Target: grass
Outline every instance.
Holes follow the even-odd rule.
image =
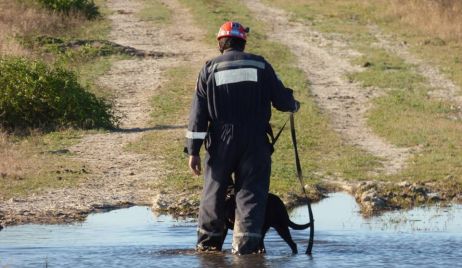
[[[447,74],[457,85],[462,86],[462,67],[459,55],[462,55],[462,47],[460,42],[450,38],[446,38],[426,29],[426,24],[434,14],[425,15],[419,23],[409,23],[399,17],[404,13],[415,17],[418,10],[411,10],[409,4],[417,1],[399,2],[401,10],[400,15],[393,12],[392,8],[398,1],[372,1],[352,0],[338,1],[328,0],[324,1],[274,0],[267,2],[292,12],[295,19],[300,19],[321,32],[332,33],[351,44],[353,48],[358,50],[364,55],[352,61],[357,64],[370,66],[363,72],[349,74],[348,79],[362,83],[366,87],[372,86],[382,90],[387,94],[374,100],[374,108],[368,113],[368,122],[375,132],[394,144],[401,146],[418,148],[417,152],[409,162],[407,167],[399,174],[380,177],[386,181],[398,181],[407,180],[419,182],[436,182],[438,188],[454,191],[446,185],[459,190],[462,183],[461,160],[462,139],[459,134],[462,127],[460,120],[460,109],[451,103],[430,99],[427,94],[430,89],[425,78],[416,72],[415,67],[405,63],[403,59],[386,51],[370,46],[375,40],[368,27],[371,23],[376,24],[386,33],[392,33],[397,39],[405,40],[412,51],[419,56],[436,65]],[[419,4],[425,5],[430,1],[419,1]],[[441,28],[447,27],[440,23]],[[437,23],[431,19],[432,24]]]
[[[414,28],[417,28],[424,35],[437,36],[445,40],[449,40],[462,41],[462,24],[460,23],[462,20],[462,2],[455,0],[441,0],[437,1],[429,0],[412,0],[403,2],[398,0],[388,0],[387,2],[389,6],[390,13],[393,17],[398,18],[400,22]]]
[[[171,12],[169,8],[165,6],[165,4],[158,0],[143,0],[143,7],[138,14],[138,15],[142,20],[157,24],[166,24],[170,22],[171,16]]]
[[[39,133],[24,137],[13,136],[0,133],[0,157],[2,160],[0,164],[0,200],[5,201],[10,198],[18,198],[40,192],[46,189],[67,187],[71,187],[75,186],[84,179],[86,173],[85,166],[80,163],[70,159],[71,155],[64,149],[78,141],[82,135],[82,132],[72,131],[63,131],[44,135]]]
[[[456,0],[439,1],[419,0],[402,1],[392,0],[369,1],[363,0],[344,0],[340,1],[330,0],[321,1],[311,0],[263,0],[268,4],[277,6],[293,13],[295,19],[300,19],[309,25],[320,31],[330,33],[340,33],[342,38],[348,41],[362,52],[367,52],[371,48],[370,43],[377,41],[367,27],[372,24],[378,25],[381,29],[395,37],[399,40],[406,43],[410,50],[430,63],[436,66],[460,87],[462,86],[462,49],[461,2]]]
[[[185,121],[187,122],[186,115],[189,111],[191,96],[197,74],[199,69],[191,67],[175,67],[166,71],[165,75],[167,82],[161,86],[157,95],[153,98],[152,103],[153,111],[151,115],[153,123],[158,130],[145,135],[139,140],[128,145],[128,149],[136,152],[149,154],[159,156],[166,164],[165,168],[167,173],[166,178],[151,187],[159,189],[163,189],[169,192],[188,192],[201,186],[202,182],[201,178],[192,176],[187,168],[188,157],[183,153]]]
[[[308,83],[303,72],[294,66],[295,58],[285,46],[270,41],[264,33],[267,32],[266,26],[255,20],[247,9],[238,1],[192,1],[182,0],[181,2],[191,9],[196,20],[206,31],[206,42],[211,46],[216,46],[215,35],[218,28],[225,20],[238,20],[246,26],[251,26],[252,30],[247,47],[248,51],[265,56],[273,65],[282,79],[287,85],[295,90],[296,98],[302,102],[302,109],[296,116],[296,121],[300,145],[299,149],[305,174],[308,179],[306,183],[318,183],[321,177],[317,174],[321,173],[333,175],[340,174],[345,177],[353,179],[369,177],[371,172],[378,164],[377,159],[353,147],[344,144],[338,135],[330,129],[327,118],[320,112],[310,95]],[[187,167],[187,157],[182,152],[184,141],[184,130],[194,89],[194,84],[200,65],[188,68],[175,68],[167,72],[168,82],[160,88],[158,95],[153,99],[153,122],[163,129],[144,136],[141,141],[131,144],[129,149],[141,152],[149,152],[156,155],[161,155],[169,165],[169,172],[165,180],[154,187],[161,187],[171,192],[194,191],[198,193],[201,188],[202,178],[193,177]],[[299,184],[296,178],[292,147],[289,133],[287,129],[282,135],[276,146],[276,151],[273,157],[271,191],[285,196],[289,193],[300,193]],[[273,122],[275,132],[283,123],[289,115],[274,111]],[[180,126],[180,130],[171,129]]]

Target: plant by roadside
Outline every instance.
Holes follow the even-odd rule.
[[[43,6],[49,9],[63,13],[68,15],[74,12],[78,13],[82,13],[87,19],[93,19],[99,17],[100,13],[98,8],[95,4],[93,0],[38,0]]]
[[[38,128],[50,130],[66,127],[91,128],[112,128],[117,124],[117,120],[112,112],[110,104],[91,93],[78,83],[77,78],[74,73],[61,67],[49,67],[40,60],[31,61],[14,57],[5,57],[0,59],[0,126],[11,130],[31,128]]]

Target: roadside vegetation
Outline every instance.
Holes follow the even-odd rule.
[[[10,1],[0,0],[0,99],[0,174],[0,201],[13,197],[17,198],[51,188],[64,187],[77,185],[88,172],[82,164],[72,159],[69,151],[65,148],[78,142],[84,133],[81,129],[107,129],[117,126],[117,118],[114,114],[111,103],[107,98],[111,94],[95,86],[94,79],[108,68],[112,59],[103,55],[100,47],[90,46],[68,46],[64,49],[60,49],[60,41],[104,39],[109,31],[109,22],[104,19],[105,9],[97,7],[103,1],[73,0],[63,1],[41,0]]]
[[[46,8],[55,11],[65,14],[67,16],[71,15],[72,13],[76,14],[80,14],[84,16],[88,19],[94,19],[100,16],[100,13],[98,7],[93,0],[58,0],[60,1],[52,0],[38,0],[38,2]]]
[[[366,68],[363,72],[349,74],[348,79],[362,83],[364,87],[374,87],[387,93],[374,100],[374,108],[368,113],[368,122],[375,132],[398,146],[417,148],[417,153],[408,162],[408,167],[398,174],[377,177],[380,181],[407,182],[430,185],[432,190],[441,190],[443,199],[450,200],[460,192],[462,181],[462,141],[460,137],[462,108],[452,101],[430,98],[428,93],[434,89],[412,64],[386,50],[372,44],[379,42],[374,35],[376,30],[370,25],[375,25],[383,32],[390,35],[393,40],[407,46],[411,52],[435,66],[460,87],[462,86],[462,62],[459,57],[462,53],[462,23],[461,2],[453,0],[441,1],[401,1],[389,0],[373,1],[351,0],[339,1],[329,0],[323,1],[305,0],[274,0],[265,2],[293,13],[295,19],[303,21],[320,32],[331,34],[348,42],[363,55],[351,61]],[[408,205],[415,203],[404,200]]]

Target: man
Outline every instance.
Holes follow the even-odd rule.
[[[205,179],[199,211],[197,251],[220,251],[224,240],[225,220],[224,213],[225,198],[230,179],[233,173],[236,200],[235,223],[233,234],[232,252],[238,254],[258,253],[269,185],[272,147],[267,136],[271,114],[271,104],[279,111],[294,112],[298,110],[299,104],[294,98],[291,90],[287,89],[277,77],[272,67],[263,57],[244,52],[248,30],[236,22],[226,22],[221,27],[217,36],[221,55],[207,62],[200,72],[192,105],[187,134],[187,151],[189,155],[189,167],[196,176],[201,174],[200,148],[205,139],[206,156],[205,161]]]

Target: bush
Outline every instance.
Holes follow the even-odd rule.
[[[116,118],[113,113],[111,105],[89,92],[79,84],[74,73],[61,67],[51,68],[41,61],[32,61],[15,57],[0,58],[0,126],[9,130],[15,130],[29,128],[40,128],[44,130],[51,130],[63,127],[92,128],[113,128],[117,122]]]
[[[101,15],[100,14],[98,8],[92,0],[38,0],[42,5],[49,9],[64,13],[68,15],[72,12],[79,12],[85,15],[86,18],[93,19]]]

